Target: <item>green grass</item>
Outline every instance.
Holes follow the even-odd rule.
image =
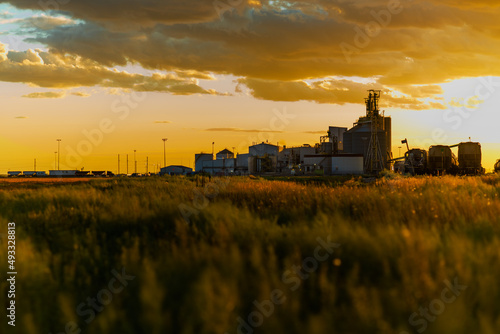
[[[286,298],[254,332],[259,333],[416,333],[422,326],[411,326],[408,321],[411,314],[439,298],[447,280],[467,285],[467,289],[426,327],[425,333],[500,333],[500,265],[500,176],[464,177],[381,178],[374,183],[365,183],[358,179],[323,179],[271,180],[237,177],[226,179],[155,178],[96,180],[87,183],[37,186],[21,183],[0,186],[0,209],[1,233],[6,233],[8,221],[16,221],[16,281],[17,333],[61,333],[69,321],[77,323],[84,333],[180,333],[212,334],[237,333],[238,317],[246,319],[256,309],[252,302],[267,300],[274,289],[282,290]],[[135,277],[88,325],[75,311],[78,305],[108,286],[114,269],[120,272],[122,268]],[[288,270],[314,254],[318,237],[340,243],[339,247],[305,279],[294,279],[300,286],[292,292],[290,280],[282,280]],[[0,251],[0,272],[7,272],[7,239],[3,239]],[[179,210],[180,204],[191,213],[188,224]],[[2,301],[6,302],[6,281],[2,280]],[[4,317],[2,328],[12,331]]]

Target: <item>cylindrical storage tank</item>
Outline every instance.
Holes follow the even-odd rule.
[[[344,132],[343,135],[343,147],[342,152],[345,153],[352,153],[352,132]]]
[[[248,159],[248,171],[251,175],[252,174],[257,172],[257,157],[253,156],[249,156]]]
[[[385,157],[387,160],[392,159],[392,121],[390,117],[384,117],[384,129],[386,133],[386,146],[385,144],[386,150],[386,157]],[[388,161],[387,164],[386,168],[390,170],[390,164]]]
[[[482,171],[481,158],[482,160],[481,147],[480,143],[474,142],[464,142],[459,144],[458,149],[458,161],[460,170],[465,173],[479,173]]]
[[[452,168],[453,164],[453,154],[449,146],[441,145],[436,145],[429,148],[428,157],[428,168],[433,172],[437,172],[448,171]]]

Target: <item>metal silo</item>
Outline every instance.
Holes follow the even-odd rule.
[[[480,174],[484,172],[481,163],[482,156],[480,143],[476,142],[463,142],[458,145],[458,158],[459,168],[462,174]]]
[[[371,125],[371,120],[367,117],[361,117],[354,125],[354,126],[343,134],[343,153],[362,154],[365,158],[367,155],[372,132]],[[390,163],[387,161],[392,158],[391,148],[392,144],[391,122],[391,118],[380,116],[380,120],[379,124],[383,124],[377,129],[376,136],[378,140],[378,144],[382,155],[384,168],[390,169]]]
[[[429,148],[428,157],[428,167],[430,172],[434,174],[441,174],[444,172],[450,173],[455,169],[457,164],[455,155],[452,152],[450,146],[440,145],[436,145]]]

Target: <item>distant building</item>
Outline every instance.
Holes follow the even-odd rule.
[[[260,173],[265,173],[276,172],[278,168],[278,157],[280,150],[279,146],[263,142],[262,143],[253,145],[249,147],[248,170],[249,174]]]
[[[365,173],[376,174],[384,169],[390,169],[392,158],[392,122],[390,117],[385,117],[379,108],[380,90],[370,90],[368,96],[365,100],[366,110],[366,115],[359,118],[349,130],[347,127],[331,126],[320,137],[320,141],[313,146],[306,144],[295,147],[290,147],[274,145],[267,142],[255,143],[249,147],[249,154],[240,154],[235,158],[234,153],[226,149],[217,153],[215,161],[211,154],[195,154],[196,166],[196,171],[205,171],[214,174],[221,173],[225,174],[232,173],[239,175],[244,174],[251,174],[270,173],[299,175],[311,173],[328,175],[341,174],[358,174]]]
[[[317,153],[315,147],[311,147],[310,145],[305,144],[298,147],[285,147],[279,152],[278,159],[280,162],[280,168],[287,168],[293,166],[299,165],[304,163],[304,157],[307,155],[312,155]]]
[[[319,170],[325,175],[343,175],[347,174],[351,175],[356,174],[363,174],[363,167],[364,160],[362,154],[334,154],[330,155],[326,154],[322,154],[318,155],[306,155],[304,158],[304,163],[302,167],[304,173],[313,173]]]
[[[76,176],[77,170],[49,170],[49,175],[52,176]]]
[[[229,149],[224,149],[216,154],[216,158],[217,160],[222,159],[233,159],[234,157],[234,153],[228,150]]]
[[[235,160],[237,159],[221,159],[205,161],[203,163],[202,171],[213,174],[214,175],[218,174],[219,175],[226,175],[234,173],[235,167]]]
[[[344,142],[343,138],[344,134],[348,129],[344,127],[340,127],[330,126],[328,132],[329,142],[333,144],[333,151],[336,152],[342,152],[344,149]]]
[[[246,154],[237,154],[236,161],[235,170],[235,174],[239,175],[243,175],[248,174],[248,169],[249,163],[248,165],[249,157],[250,157],[249,153],[244,153]]]
[[[266,155],[266,154],[270,156],[276,156],[277,158],[279,151],[279,146],[273,145],[268,143],[262,142],[263,143],[253,145],[249,147],[249,155],[253,157],[262,157]]]
[[[203,166],[204,162],[213,160],[213,155],[208,153],[198,153],[200,154],[195,154],[195,172],[202,172],[203,170]]]
[[[47,175],[45,171],[23,171],[22,174],[29,177],[40,176],[45,176]]]
[[[84,171],[77,171],[76,176],[85,176],[89,175],[95,176],[110,177],[114,176],[114,173],[110,171],[92,171],[88,172]]]
[[[185,175],[193,172],[192,168],[180,165],[170,165],[172,166],[162,167],[159,174],[162,175]]]
[[[370,143],[372,127],[370,119],[366,117],[362,117],[355,123],[354,127],[350,129],[343,134],[344,143],[343,144],[343,149],[344,153],[361,154],[366,157],[367,156]],[[382,160],[384,163],[384,168],[390,169],[390,163],[387,161],[392,158],[391,147],[392,143],[391,138],[391,117],[381,117],[380,126],[376,129],[378,145],[382,155]]]

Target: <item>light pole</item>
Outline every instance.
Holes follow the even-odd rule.
[[[401,157],[401,148],[403,147],[399,146],[398,145],[399,153],[399,157]]]
[[[162,167],[166,167],[166,142],[168,139],[169,138],[164,138],[162,139],[164,143],[164,166]]]
[[[60,170],[60,145],[61,139],[56,139],[56,140],[58,143],[57,159],[57,170]]]
[[[54,165],[54,169],[57,169],[57,151],[54,152],[55,156]]]
[[[137,174],[137,165],[136,154],[136,150],[134,150],[134,163],[135,167],[134,171],[135,169],[134,173]]]
[[[214,172],[214,146],[215,142],[212,142],[212,166],[211,173],[213,176]]]

